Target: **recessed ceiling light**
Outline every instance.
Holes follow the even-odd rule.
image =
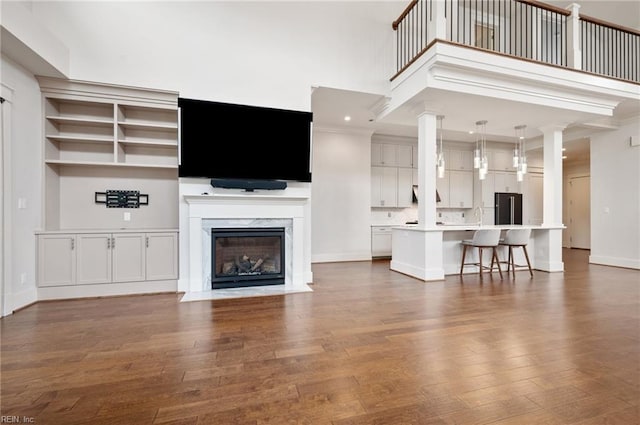
[[[474,134],[474,132],[475,131],[472,130],[468,131],[468,134]]]
[[[562,156],[562,159],[567,159],[567,158],[566,154],[565,156]]]
[[[349,116],[345,116],[344,119],[346,121],[350,121],[351,119],[351,117]]]

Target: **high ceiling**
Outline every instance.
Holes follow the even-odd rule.
[[[518,104],[516,109],[513,104],[496,99],[488,102],[486,97],[479,98],[465,94],[453,94],[449,92],[434,95],[433,90],[430,94],[432,100],[439,105],[439,113],[445,114],[445,139],[472,143],[476,137],[468,132],[474,130],[474,122],[467,117],[476,115],[478,119],[486,119],[491,122],[491,141],[498,142],[512,143],[513,123],[518,121],[517,116],[525,117],[528,128],[527,138],[534,138],[541,135],[537,128],[552,120],[555,110],[527,104]],[[413,137],[417,137],[417,123],[415,118],[407,119],[400,117],[382,122],[377,121],[377,113],[385,102],[385,96],[381,94],[365,93],[322,87],[317,87],[312,94],[312,110],[314,114],[314,124],[323,127],[368,129],[374,133]],[[577,2],[581,5],[580,13],[592,17],[611,22],[630,28],[640,29],[640,0],[606,1],[583,0]],[[585,128],[574,127],[565,132],[565,144],[567,158],[576,161],[589,160],[589,141],[583,135]],[[621,105],[616,111],[616,115],[623,118],[628,115],[637,113],[638,103]],[[590,118],[583,115],[573,117],[564,110],[570,123],[574,117],[577,122],[587,123]],[[574,1],[547,1],[546,3],[565,8]],[[350,116],[350,122],[344,122],[344,116]],[[567,137],[566,133],[576,133],[575,137]],[[593,120],[597,121],[598,117],[593,116]],[[509,123],[508,127],[500,123]],[[599,128],[590,128],[591,132]]]

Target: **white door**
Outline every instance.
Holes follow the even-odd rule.
[[[569,215],[570,237],[570,248],[590,249],[590,176],[578,177],[570,178],[569,183]]]

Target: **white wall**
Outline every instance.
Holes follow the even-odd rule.
[[[613,131],[597,134],[591,137],[591,248],[590,262],[600,264],[640,269],[640,146],[630,146],[630,137],[640,138],[640,123],[636,120]]]
[[[313,175],[311,208],[312,212],[312,262],[371,260],[370,212],[371,194],[370,172],[371,168],[371,133],[367,132],[340,133],[315,129],[313,137]]]
[[[180,1],[104,2],[55,1],[33,3],[33,13],[68,46],[70,53],[70,78],[180,91],[183,97],[303,110],[310,110],[311,87],[319,85],[371,92],[386,92],[389,78],[393,75],[393,58],[394,34],[391,25],[406,5],[403,1],[309,2]]]
[[[10,273],[8,281],[4,282],[6,295],[5,303],[7,314],[15,309],[36,301],[36,248],[34,231],[41,227],[42,173],[41,155],[42,137],[42,127],[40,119],[42,102],[38,83],[30,73],[4,56],[1,57],[2,84],[13,91],[11,110],[11,123],[3,123],[10,126],[10,140],[3,143],[11,143],[11,156],[5,159],[11,171],[7,182],[10,186],[9,194],[3,194],[5,203],[11,217],[10,234],[4,236],[9,238],[7,252],[10,262],[6,267]],[[18,209],[18,198],[25,198],[26,208]]]

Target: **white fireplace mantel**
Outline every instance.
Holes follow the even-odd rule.
[[[186,194],[182,196],[188,207],[188,288],[183,288],[188,292],[199,292],[209,290],[203,276],[207,273],[203,264],[207,263],[204,256],[210,255],[202,230],[212,221],[257,220],[268,223],[270,219],[279,222],[286,221],[291,223],[291,244],[284,254],[291,269],[287,273],[284,286],[286,290],[304,289],[309,281],[310,257],[306,252],[307,246],[305,240],[308,236],[308,212],[309,196],[305,193],[279,193],[221,191],[208,194],[194,195]]]

